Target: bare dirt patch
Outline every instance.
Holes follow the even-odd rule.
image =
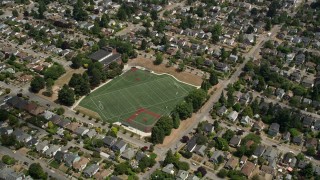
[[[197,86],[201,86],[202,81],[202,77],[192,74],[188,72],[179,72],[173,67],[166,67],[166,65],[164,64],[158,65],[154,65],[152,60],[144,58],[139,58],[141,57],[130,60],[129,65],[136,66],[141,66],[154,71],[157,73],[166,73],[170,74],[174,76],[181,81],[192,84]]]
[[[83,107],[79,106],[77,106],[74,110],[78,111],[79,109],[79,112],[88,116],[90,116],[95,119],[99,119],[97,118],[101,119],[101,118],[98,113],[95,112]]]

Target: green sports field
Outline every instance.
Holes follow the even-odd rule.
[[[179,102],[181,102],[186,95],[191,91],[195,89],[195,87],[176,81],[174,78],[168,75],[157,75],[145,70],[141,70],[136,68],[132,68],[130,70],[103,86],[97,89],[91,93],[80,102],[79,106],[98,113],[102,119],[112,123],[117,121],[129,126],[133,127],[146,132],[150,132],[153,126],[161,116],[169,114]]]

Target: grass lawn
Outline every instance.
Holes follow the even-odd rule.
[[[153,126],[161,116],[169,114],[178,103],[182,101],[184,97],[188,95],[189,92],[195,89],[195,87],[176,81],[172,76],[166,75],[157,75],[149,72],[149,71],[132,68],[132,69],[118,77],[117,77],[107,84],[92,92],[80,102],[79,106],[98,113],[102,119],[111,123],[116,122],[122,122],[122,123],[139,129],[144,131],[149,132]]]
[[[50,164],[50,166],[56,169],[58,169],[60,165],[60,163],[59,163],[55,160],[53,160]]]

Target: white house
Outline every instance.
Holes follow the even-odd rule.
[[[238,112],[234,111],[233,111],[228,115],[228,119],[231,121],[235,121],[236,120],[238,116]]]

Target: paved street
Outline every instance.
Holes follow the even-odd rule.
[[[58,180],[62,180],[67,179],[65,175],[61,172],[57,170],[55,171],[51,169],[49,169],[47,164],[41,160],[37,159],[31,159],[27,157],[23,154],[19,153],[18,151],[15,153],[12,152],[12,150],[2,146],[0,146],[0,150],[1,154],[8,155],[15,158],[15,159],[20,161],[27,162],[29,165],[33,163],[40,163],[40,164],[46,173],[47,172],[49,176],[57,179]],[[26,169],[28,169],[27,167]]]

